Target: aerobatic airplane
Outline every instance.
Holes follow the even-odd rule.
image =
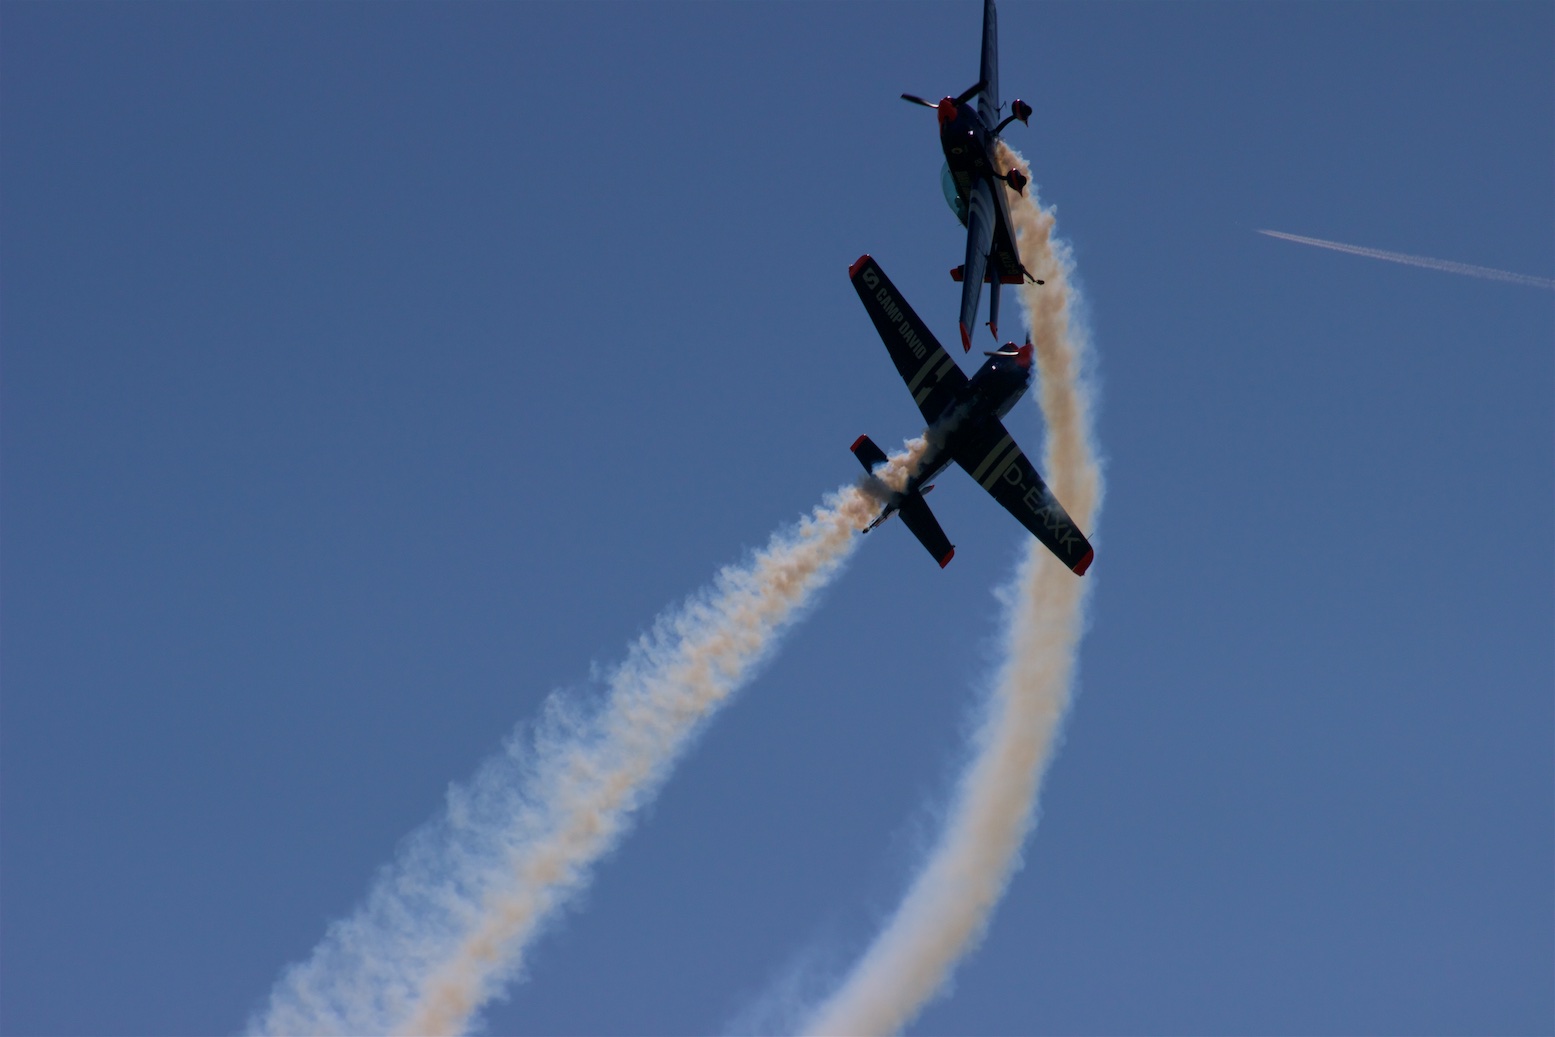
[[[954,460],[1076,574],[1084,574],[1095,556],[1090,545],[999,420],[1029,388],[1034,347],[1009,343],[994,351],[970,381],[867,253],[848,269],[851,280],[926,422],[928,446],[918,469],[900,492],[888,490],[884,509],[869,530],[896,512],[943,569],[955,552],[924,499],[933,478]],[[888,458],[866,434],[855,441],[851,450],[869,473]]]
[[[1026,124],[1033,109],[1021,100],[1012,101],[1010,114],[1000,119],[996,11],[993,0],[984,0],[980,81],[957,97],[946,97],[934,104],[914,95],[902,94],[902,99],[937,110],[940,138],[945,160],[941,180],[946,200],[967,231],[964,265],[951,270],[952,278],[962,283],[960,333],[965,352],[971,349],[970,329],[975,323],[983,281],[990,283],[989,327],[997,341],[1001,284],[1021,284],[1025,278],[1042,285],[1020,262],[1006,198],[994,181],[1003,181],[1020,194],[1028,183],[1019,170],[999,174],[994,154],[1000,131],[1014,119]],[[976,107],[969,103],[976,96]]]

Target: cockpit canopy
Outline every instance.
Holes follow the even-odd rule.
[[[967,217],[966,203],[959,194],[956,183],[949,169],[948,164],[942,164],[941,186],[947,203],[955,214],[962,225],[966,225]]]

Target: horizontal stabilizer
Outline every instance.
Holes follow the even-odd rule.
[[[899,508],[899,513],[903,521],[943,569],[954,556],[954,549],[921,494],[914,493],[903,501]]]
[[[984,284],[993,284],[997,276],[999,283],[1017,285],[1024,283],[1025,278],[1023,274],[995,273],[997,272],[990,268],[985,271]],[[964,274],[964,266],[957,266],[951,270],[950,275],[953,281],[961,284]],[[1039,284],[1044,283],[1037,280]]]
[[[872,472],[874,468],[887,460],[886,453],[866,435],[861,435],[850,448],[867,472]]]

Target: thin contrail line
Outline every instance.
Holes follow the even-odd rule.
[[[777,534],[745,564],[725,568],[709,588],[662,616],[607,679],[607,692],[597,703],[566,692],[552,695],[532,732],[521,730],[464,786],[451,789],[445,814],[406,841],[355,914],[332,925],[309,959],[286,970],[250,1031],[271,1034],[451,1034],[468,1030],[482,1006],[511,983],[523,967],[525,952],[546,923],[588,884],[594,864],[616,847],[708,718],[751,676],[843,564],[880,507],[862,481],[832,494],[799,524]],[[919,438],[876,476],[897,489],[915,468],[927,443]]]
[[[810,1034],[888,1034],[904,1028],[946,985],[957,964],[982,941],[989,919],[1021,862],[1021,847],[1035,825],[1038,793],[1069,703],[1088,588],[1032,538],[1008,597],[1006,656],[975,735],[975,752],[959,781],[955,799],[940,834],[896,910],[835,993],[812,1012],[803,1029]],[[1040,210],[1034,197],[1009,195],[1022,263],[1047,285],[1025,285],[1020,296],[1036,349],[1040,380],[1039,402],[1048,427],[1043,467],[1055,493],[1083,530],[1091,531],[1102,500],[1102,477],[1091,433],[1090,397],[1085,378],[1086,339],[1071,312],[1077,299],[1068,278],[1072,264],[1066,247],[1052,240],[1053,213]],[[1019,156],[1000,145],[1001,165],[1030,170]]]
[[[1354,255],[1382,260],[1449,273],[1555,291],[1555,279],[1551,279],[1458,262],[1359,246],[1265,229],[1257,229],[1258,233],[1271,237]]]

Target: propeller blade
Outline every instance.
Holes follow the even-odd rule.
[[[958,106],[964,104],[970,100],[979,93],[984,90],[987,85],[986,80],[979,80],[976,84],[967,90],[961,95],[955,99]]]
[[[937,108],[937,105],[929,102],[920,97],[913,95],[904,93],[900,95],[903,100],[930,108]]]

